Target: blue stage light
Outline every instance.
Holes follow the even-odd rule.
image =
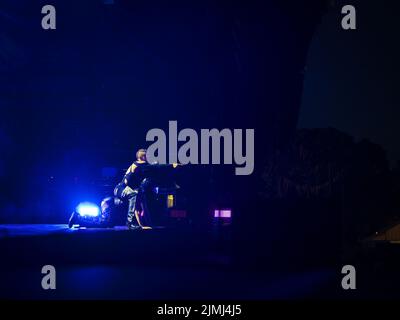
[[[95,204],[87,202],[85,202],[80,204],[79,204],[76,209],[76,211],[80,216],[91,217],[95,217],[99,216],[100,212],[100,211],[99,207]]]

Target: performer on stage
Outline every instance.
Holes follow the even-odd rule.
[[[148,211],[146,197],[146,192],[150,190],[153,186],[153,179],[155,171],[161,171],[156,169],[171,167],[176,168],[178,164],[167,165],[149,164],[147,161],[145,149],[139,149],[136,154],[136,161],[130,166],[126,172],[122,182],[117,185],[114,191],[115,196],[123,200],[128,200],[129,204],[127,219],[127,224],[128,228],[133,230],[142,228],[143,229],[151,229],[150,225],[151,225],[150,217]]]

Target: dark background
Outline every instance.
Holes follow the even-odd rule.
[[[117,0],[110,4],[99,1],[51,1],[57,10],[57,31],[41,30],[41,7],[47,3],[40,1],[4,1],[0,9],[0,105],[1,109],[0,126],[0,223],[64,223],[76,204],[83,200],[100,201],[110,190],[103,168],[112,167],[121,172],[132,162],[136,149],[146,146],[145,137],[147,130],[158,127],[167,129],[169,120],[177,120],[179,128],[254,128],[256,133],[255,170],[252,176],[236,177],[232,166],[196,166],[183,169],[180,183],[191,196],[191,212],[200,220],[208,218],[212,208],[217,206],[232,207],[234,216],[234,246],[239,257],[248,264],[273,255],[302,264],[305,251],[316,259],[337,261],[342,251],[397,218],[399,184],[396,163],[399,153],[397,138],[398,101],[397,78],[397,6],[394,1],[351,1],[357,7],[358,31],[344,31],[340,28],[342,3],[338,1],[248,1],[154,2]],[[385,150],[380,145],[390,151],[390,164]]]
[[[206,192],[212,179],[217,193],[230,193],[240,187],[244,198],[256,194],[255,182],[259,177],[266,157],[272,149],[285,145],[294,133],[300,103],[304,64],[309,42],[324,6],[323,2],[309,1],[309,7],[293,3],[282,4],[278,1],[245,3],[240,2],[153,3],[120,1],[107,5],[101,1],[71,2],[56,1],[57,17],[57,31],[42,31],[40,10],[44,2],[21,1],[17,3],[7,1],[2,8],[2,29],[1,140],[2,146],[1,177],[4,188],[1,218],[6,221],[64,221],[70,209],[101,177],[102,167],[126,168],[134,158],[135,150],[146,145],[145,134],[153,127],[167,128],[168,120],[177,120],[180,128],[256,128],[256,170],[252,177],[234,177],[232,168],[192,168],[193,172],[200,171],[197,178],[190,181],[194,188]]]
[[[315,33],[309,50],[300,117],[298,123],[300,127],[314,128],[318,127],[333,127],[350,134],[358,140],[365,138],[383,146],[393,167],[400,158],[398,122],[399,118],[399,93],[397,86],[400,65],[398,57],[400,48],[397,40],[399,28],[397,19],[399,12],[399,5],[394,1],[351,1],[357,10],[357,30],[348,32],[341,29],[338,22],[341,16],[339,8],[348,2],[342,1],[337,1],[338,9],[329,11],[325,14]]]

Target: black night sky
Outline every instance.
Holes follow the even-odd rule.
[[[314,37],[309,53],[305,80],[301,113],[298,127],[313,128],[333,127],[350,134],[357,139],[366,138],[384,147],[392,164],[400,159],[400,145],[399,141],[400,131],[399,121],[400,117],[400,93],[398,88],[400,65],[399,26],[399,4],[394,1],[387,0],[383,1],[350,1],[357,8],[357,20],[358,28],[354,31],[344,31],[340,25],[341,16],[340,9],[345,3],[341,1],[325,15]]]

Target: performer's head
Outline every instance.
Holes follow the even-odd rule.
[[[136,157],[138,161],[142,161],[147,162],[146,153],[146,149],[139,149],[136,153]]]

